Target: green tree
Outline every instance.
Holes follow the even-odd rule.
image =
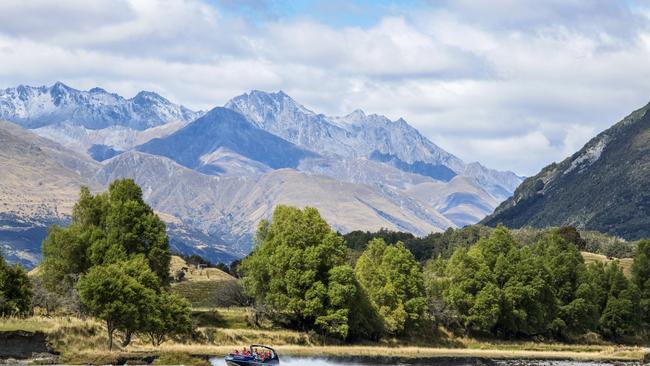
[[[405,330],[417,328],[425,318],[427,304],[425,295],[424,282],[420,266],[411,254],[400,241],[395,245],[387,246],[382,239],[373,239],[368,244],[367,248],[357,262],[355,270],[358,279],[383,318],[386,328],[390,333],[398,335],[405,333]]]
[[[120,330],[124,332],[126,345],[133,332],[145,328],[147,316],[155,311],[157,292],[158,279],[148,266],[144,257],[137,257],[128,262],[118,262],[106,265],[94,266],[79,279],[77,286],[82,303],[86,306],[92,315],[106,322],[109,352],[113,347],[113,338],[115,331]]]
[[[22,315],[29,311],[32,297],[32,287],[26,272],[20,265],[8,265],[0,254],[0,316],[15,315]]]
[[[564,226],[557,229],[559,236],[563,238],[566,242],[574,244],[578,250],[583,251],[586,249],[587,244],[586,240],[582,238],[579,232],[575,227],[571,226]]]
[[[170,251],[164,223],[144,201],[140,187],[132,179],[121,179],[111,183],[107,192],[92,196],[87,187],[82,187],[78,201],[74,206],[71,225],[66,228],[52,227],[43,243],[43,260],[42,264],[43,276],[49,289],[60,293],[76,281],[79,275],[86,273],[92,266],[109,264],[127,260],[141,254],[146,257],[148,264],[164,285],[169,283],[169,275]]]
[[[609,279],[609,290],[607,302],[600,318],[600,329],[604,336],[611,338],[616,338],[628,335],[632,335],[638,330],[641,319],[641,314],[639,306],[640,296],[638,288],[630,281],[625,276],[617,261],[612,263],[608,267],[607,272]]]
[[[141,329],[149,338],[153,346],[158,346],[163,343],[166,337],[172,335],[190,334],[192,330],[192,324],[190,304],[184,299],[173,293],[163,291],[156,297],[152,311],[145,315],[144,324]]]
[[[556,299],[552,289],[548,282],[550,276],[541,263],[532,253],[528,247],[519,248],[511,247],[509,252],[504,256],[499,256],[493,271],[497,280],[497,285],[502,293],[501,302],[501,311],[496,330],[498,334],[509,337],[522,335],[527,336],[546,334],[550,329],[550,325],[556,316],[557,312]]]
[[[449,329],[456,329],[458,325],[454,309],[445,302],[444,295],[445,291],[449,288],[451,283],[446,274],[447,262],[441,257],[427,261],[424,267],[423,274],[429,313],[431,318],[436,324],[441,325]]]
[[[466,329],[481,333],[490,333],[496,322],[495,314],[500,310],[488,313],[479,310],[483,305],[477,303],[477,298],[480,292],[495,281],[494,276],[484,261],[481,251],[477,247],[473,247],[469,250],[462,248],[457,249],[447,263],[446,275],[449,281],[449,286],[444,292],[445,301],[458,313],[459,320]],[[483,294],[481,302],[485,304],[487,294]]]
[[[383,320],[379,314],[377,307],[370,299],[368,294],[355,278],[356,292],[350,301],[349,332],[349,340],[367,339],[377,341],[385,334],[385,329]]]
[[[632,280],[640,292],[640,308],[643,315],[643,321],[646,328],[650,326],[650,240],[643,240],[638,243],[637,250],[632,267]]]
[[[442,257],[447,258],[451,257],[456,249],[461,248],[468,248],[476,243],[482,238],[489,236],[492,229],[481,225],[472,225],[457,229],[451,228],[442,233],[432,233],[422,238],[403,239],[404,244],[413,254],[418,261],[425,261],[432,258]]]
[[[42,244],[42,250],[43,260],[40,265],[42,272],[42,276],[45,286],[50,290],[58,294],[62,294],[67,288],[74,286],[79,274],[85,273],[90,267],[90,261],[87,253],[89,245],[89,241],[93,239],[88,237],[92,230],[84,231],[79,226],[73,224],[67,228],[62,228],[56,225],[49,228],[48,235]]]
[[[351,268],[346,263],[346,248],[343,238],[335,233],[321,217],[316,209],[308,207],[301,210],[297,208],[280,205],[276,207],[270,224],[261,224],[257,237],[259,242],[253,252],[242,263],[241,267],[244,274],[244,284],[249,294],[255,298],[257,305],[267,310],[267,314],[273,321],[295,329],[315,329],[325,334],[347,339],[349,335],[350,309],[357,290]]]
[[[488,267],[492,271],[500,296],[500,312],[498,320],[492,332],[505,337],[529,336],[547,333],[549,326],[557,312],[555,298],[549,282],[550,275],[541,262],[531,251],[528,247],[520,247],[506,227],[498,226],[489,237],[478,242],[477,246],[481,251]]]
[[[504,337],[530,336],[547,333],[557,313],[556,299],[550,283],[551,277],[540,258],[536,257],[528,247],[520,247],[505,227],[499,226],[486,238],[480,240],[468,250],[458,249],[447,263],[446,274],[448,286],[443,292],[446,303],[456,310],[460,321],[470,331],[481,334],[489,334]]]
[[[596,305],[599,314],[605,307],[608,298],[609,288],[609,282],[608,267],[605,263],[599,262],[594,262],[587,265],[585,274],[582,282],[589,285],[588,289],[590,293],[591,302]],[[588,296],[580,294],[583,298]],[[582,290],[578,290],[579,294]]]
[[[540,257],[550,277],[549,284],[553,289],[559,308],[558,316],[554,321],[553,327],[556,333],[561,336],[569,336],[573,334],[581,334],[588,330],[595,330],[598,320],[598,305],[592,291],[597,291],[589,281],[587,270],[584,260],[576,245],[564,239],[562,230],[554,229],[545,235],[535,246],[534,250],[536,255]]]

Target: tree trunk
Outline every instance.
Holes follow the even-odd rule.
[[[127,347],[130,344],[133,332],[134,331],[126,330],[125,333],[124,337],[122,340],[121,346],[123,347]]]
[[[108,348],[109,352],[112,352],[113,340],[113,336],[114,330],[112,322],[108,321],[107,322],[108,342]]]

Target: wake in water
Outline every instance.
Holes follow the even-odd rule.
[[[362,364],[352,363],[342,363],[334,362],[326,360],[313,358],[290,358],[286,357],[281,360],[281,366],[299,366],[303,365],[324,366],[356,366]]]
[[[300,358],[282,357],[280,363],[281,366],[374,366],[369,364],[356,363],[344,362],[337,362],[316,358]],[[214,358],[210,360],[210,361],[213,366],[225,366],[226,364],[223,358]]]
[[[436,363],[424,363],[415,361],[415,363],[374,364],[372,363],[334,361],[317,358],[297,358],[285,357],[281,359],[280,366],[391,366],[436,365],[444,366],[447,363],[443,360]],[[494,366],[616,366],[627,366],[638,365],[638,363],[632,362],[621,362],[616,364],[609,362],[574,361],[562,360],[554,361],[534,360],[501,360],[493,362]],[[213,366],[225,366],[226,364],[223,358],[212,358],[210,361]],[[471,366],[476,363],[466,363],[451,362],[447,365],[461,366],[462,365]]]

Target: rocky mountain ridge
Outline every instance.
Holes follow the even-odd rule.
[[[385,163],[404,171],[431,177],[435,180],[448,181],[456,175],[462,175],[472,177],[499,201],[507,198],[521,181],[521,177],[511,172],[501,172],[489,169],[476,162],[469,164],[439,147],[422,135],[402,118],[392,121],[384,116],[373,114],[368,115],[361,110],[357,110],[343,117],[334,117],[316,113],[303,106],[282,91],[271,93],[255,90],[234,98],[225,104],[226,108],[232,109],[244,115],[258,127],[292,142],[297,145],[326,156],[333,156],[339,159],[368,159]]]
[[[650,180],[650,103],[590,140],[583,148],[561,162],[548,165],[536,175],[527,179],[517,188],[512,197],[500,204],[493,214],[485,218],[482,222],[489,225],[504,224],[510,227],[532,226],[536,227],[572,225],[581,229],[594,230],[632,240],[650,236],[650,195],[647,190],[647,184]]]
[[[132,98],[128,99],[100,88],[93,88],[87,91],[83,91],[72,88],[60,82],[57,82],[51,86],[32,87],[23,85],[13,88],[0,89],[0,119],[7,120],[30,129],[66,122],[96,130],[114,126],[121,126],[137,130],[143,130],[165,124],[174,121],[183,121],[188,122],[197,118],[202,113],[192,111],[182,106],[174,104],[154,92],[142,91]]]

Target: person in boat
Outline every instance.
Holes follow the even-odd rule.
[[[241,351],[237,350],[225,357],[227,366],[261,366],[262,364],[267,365],[279,365],[279,359],[276,353],[271,348],[271,351],[266,351],[267,346],[254,345],[249,348],[245,348]]]

